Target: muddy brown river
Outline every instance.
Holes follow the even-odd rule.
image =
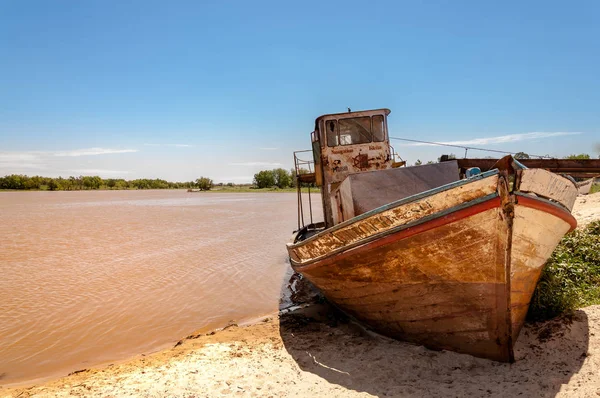
[[[277,310],[290,273],[285,246],[297,226],[296,193],[188,193],[183,190],[155,191],[4,192],[0,192],[0,385],[19,384],[33,380],[64,375],[74,370],[125,359],[132,356],[161,349],[195,331],[219,328],[231,321],[244,323]],[[313,210],[321,215],[319,195],[313,195]]]

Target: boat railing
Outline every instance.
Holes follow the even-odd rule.
[[[309,183],[315,183],[314,161],[310,158],[309,160],[305,159],[307,154],[310,153],[312,154],[312,150],[304,150],[300,151],[294,151],[294,162],[296,177],[296,179],[302,182]]]
[[[310,187],[316,182],[316,178],[314,166],[314,161],[310,159],[305,159],[309,156],[312,156],[312,150],[294,151],[295,182],[297,187],[298,205],[298,230],[305,227],[303,201],[302,198],[302,185],[306,184],[308,196],[309,213],[310,219],[310,224],[313,224],[313,217],[311,195]]]
[[[401,167],[406,165],[406,160],[405,162],[390,144],[389,146],[391,159],[392,161],[392,167]]]

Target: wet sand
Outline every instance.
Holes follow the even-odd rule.
[[[250,397],[315,396],[553,396],[598,397],[600,391],[600,306],[592,306],[579,310],[572,316],[537,324],[526,324],[515,347],[516,363],[509,365],[445,351],[434,351],[418,346],[385,338],[366,331],[329,307],[316,305],[304,309],[269,318],[247,327],[230,326],[218,332],[193,335],[179,342],[172,348],[153,354],[137,357],[126,362],[84,371],[37,386],[12,389],[0,389],[0,396],[20,397],[39,396],[92,396],[113,397],[132,396],[155,397],[208,397],[233,395]],[[600,218],[600,193],[579,198],[573,213],[588,222]]]

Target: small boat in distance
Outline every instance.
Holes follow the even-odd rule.
[[[500,159],[493,170],[483,173],[469,172],[470,177],[460,180],[457,160],[421,166],[402,167],[389,143],[387,124],[388,108],[369,111],[324,115],[316,119],[315,130],[311,135],[314,169],[299,177],[299,181],[313,181],[321,188],[324,222],[302,226],[287,247],[292,267],[316,286],[330,302],[359,321],[381,334],[437,349],[445,349],[505,362],[514,362],[513,346],[523,325],[532,296],[545,263],[565,233],[575,228],[577,224],[570,212],[579,190],[571,180],[541,169],[527,169],[510,156]]]

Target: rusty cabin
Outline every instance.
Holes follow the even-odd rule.
[[[297,155],[303,151],[295,152],[295,161],[297,174],[299,182],[312,182],[321,188],[325,229],[343,221],[337,210],[341,201],[339,187],[349,174],[389,169],[401,166],[405,164],[395,153],[389,142],[387,118],[391,111],[384,108],[372,110],[321,115],[315,121],[315,128],[311,134],[313,162],[302,161]],[[310,173],[302,174],[303,167],[308,167]]]

